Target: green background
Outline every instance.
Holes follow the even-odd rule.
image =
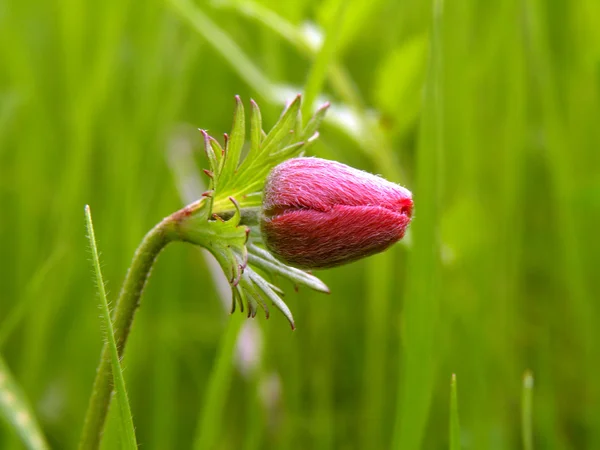
[[[532,443],[539,449],[600,449],[600,335],[597,279],[600,262],[600,4],[595,0],[447,0],[444,5],[419,0],[237,1],[148,0],[6,0],[0,3],[0,352],[28,400],[52,448],[76,447],[102,343],[102,329],[85,231],[83,205],[91,204],[109,298],[114,301],[136,245],[155,223],[201,193],[205,182],[199,127],[218,137],[231,126],[235,95],[258,100],[267,130],[295,93],[306,92],[309,101],[334,103],[311,154],[337,160],[387,177],[412,189],[416,207],[409,236],[386,253],[340,268],[315,273],[332,288],[329,296],[284,286],[298,329],[292,333],[282,314],[256,318],[244,332],[243,347],[233,355],[227,340],[241,316],[229,317],[219,297],[226,290],[198,248],[175,243],[161,255],[146,289],[123,364],[138,440],[144,449],[428,449],[449,448],[450,374],[457,374],[462,449],[522,449],[522,379],[527,368],[534,374]],[[23,448],[9,422],[0,421],[0,449]],[[116,416],[110,418],[104,448],[119,448]]]

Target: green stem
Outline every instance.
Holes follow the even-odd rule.
[[[157,225],[146,235],[135,253],[123,285],[113,316],[114,333],[118,351],[119,357],[123,356],[125,346],[142,293],[155,260],[163,248],[170,242],[179,239],[174,231],[176,223],[193,211],[191,205],[166,218]],[[110,353],[109,348],[105,342],[102,353],[87,411],[79,447],[80,450],[93,450],[99,448],[101,437],[109,407],[113,388]]]

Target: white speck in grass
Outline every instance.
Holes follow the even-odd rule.
[[[324,36],[322,32],[319,27],[312,22],[304,22],[301,27],[302,34],[306,42],[310,47],[314,51],[318,51],[322,47],[324,40]]]

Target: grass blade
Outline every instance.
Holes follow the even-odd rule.
[[[450,408],[449,437],[450,443],[449,450],[460,450],[460,427],[458,410],[457,389],[456,375],[452,373],[451,382]]]
[[[110,350],[114,387],[116,395],[120,418],[120,428],[122,443],[122,447],[129,449],[137,449],[137,444],[131,411],[128,399],[123,375],[115,339],[112,321],[107,300],[104,282],[102,276],[90,209],[89,205],[85,205],[85,210],[86,222],[88,237],[93,259],[93,263],[98,291],[100,297],[102,313],[104,321],[107,342]]]
[[[26,401],[23,394],[14,379],[8,367],[0,354],[0,414],[7,422],[11,424],[20,437],[24,445],[31,450],[44,450],[49,448],[41,431],[39,426]]]
[[[311,118],[313,105],[316,99],[321,92],[327,76],[331,62],[335,59],[336,47],[339,35],[339,31],[344,21],[345,13],[347,9],[347,2],[341,0],[337,0],[333,8],[334,12],[328,20],[325,39],[323,44],[320,50],[317,54],[311,68],[306,82],[304,102],[302,106],[302,115],[306,118]]]
[[[410,255],[403,320],[404,338],[402,344],[405,349],[401,369],[403,373],[398,390],[398,399],[392,449],[415,450],[421,448],[430,407],[434,382],[435,365],[437,358],[435,344],[438,304],[441,291],[439,232],[442,184],[441,179],[444,144],[443,128],[444,124],[442,82],[443,78],[442,43],[443,1],[436,0],[434,4],[432,34],[428,74],[425,86],[415,187],[415,202],[418,206],[419,216],[412,225],[413,249]]]
[[[420,134],[420,145],[417,164],[417,172],[415,192],[419,192],[419,220],[413,227],[414,249],[410,256],[410,267],[407,288],[404,323],[405,333],[405,352],[403,364],[404,378],[401,382],[393,449],[415,449],[420,448],[427,419],[433,386],[434,362],[434,336],[437,305],[436,301],[439,294],[439,247],[437,235],[437,227],[440,211],[440,178],[443,143],[443,114],[441,86],[442,82],[442,69],[441,29],[443,1],[434,1],[433,34],[430,52],[429,72],[424,95],[423,116]]]
[[[522,441],[524,450],[533,450],[533,437],[532,426],[533,422],[532,415],[533,392],[534,380],[532,372],[528,370],[525,372],[523,380],[522,397],[521,411],[522,417],[521,416],[522,424]]]
[[[233,70],[250,86],[271,102],[278,103],[278,96],[276,90],[271,82],[246,54],[242,50],[225,31],[224,31],[207,16],[204,13],[201,9],[188,0],[168,0],[168,2],[175,12],[185,20],[217,50],[230,64]]]
[[[219,431],[223,422],[222,416],[228,391],[234,370],[234,355],[235,347],[240,330],[246,319],[243,314],[232,314],[222,339],[215,363],[206,387],[206,395],[196,430],[193,448],[195,450],[205,450],[219,448],[216,444]]]

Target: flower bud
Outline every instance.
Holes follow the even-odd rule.
[[[265,187],[261,225],[262,235],[268,249],[278,258],[289,265],[307,269],[332,267],[354,261],[382,251],[403,237],[411,218],[413,204],[411,192],[405,188],[372,174],[352,168],[338,162],[314,158],[294,158],[286,161],[275,167],[268,176]]]

